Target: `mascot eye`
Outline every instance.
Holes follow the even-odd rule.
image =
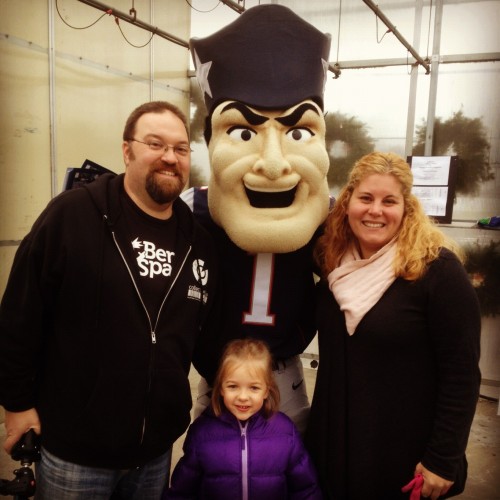
[[[255,131],[247,127],[238,126],[234,126],[229,129],[227,133],[233,140],[237,141],[241,141],[248,142],[256,135]]]
[[[307,128],[295,128],[290,130],[286,133],[287,137],[293,141],[298,142],[303,142],[308,140],[314,136],[315,135],[312,131]]]

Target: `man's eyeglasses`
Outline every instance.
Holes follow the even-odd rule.
[[[177,145],[173,146],[169,145],[166,145],[161,142],[157,140],[150,140],[146,142],[131,138],[129,141],[137,142],[148,146],[152,151],[166,153],[171,147],[176,157],[186,157],[190,154],[191,150],[189,146],[184,144]]]

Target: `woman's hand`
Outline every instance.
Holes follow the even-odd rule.
[[[435,474],[427,469],[420,463],[416,465],[415,474],[421,473],[424,481],[421,492],[421,496],[425,498],[429,498],[432,500],[437,500],[441,496],[447,493],[447,492],[453,484],[453,482],[445,479]]]

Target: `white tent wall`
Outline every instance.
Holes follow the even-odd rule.
[[[128,114],[139,104],[154,99],[163,99],[173,102],[189,116],[189,52],[187,48],[160,37],[151,35],[149,31],[123,21],[116,24],[115,17],[77,0],[0,0],[0,106],[2,117],[0,124],[0,267],[0,295],[4,290],[14,254],[19,243],[50,199],[60,193],[67,167],[80,167],[87,158],[117,173],[124,170],[121,152],[122,132]],[[164,0],[146,0],[136,4],[137,18],[185,41],[189,39],[191,10],[185,2],[170,1],[167,8]],[[132,4],[130,0],[111,0],[113,9],[128,14]]]

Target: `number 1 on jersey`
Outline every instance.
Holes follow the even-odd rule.
[[[251,295],[250,311],[243,314],[243,324],[255,324],[274,325],[275,314],[269,314],[271,300],[272,286],[274,271],[274,254],[270,253],[260,253],[255,255]]]

